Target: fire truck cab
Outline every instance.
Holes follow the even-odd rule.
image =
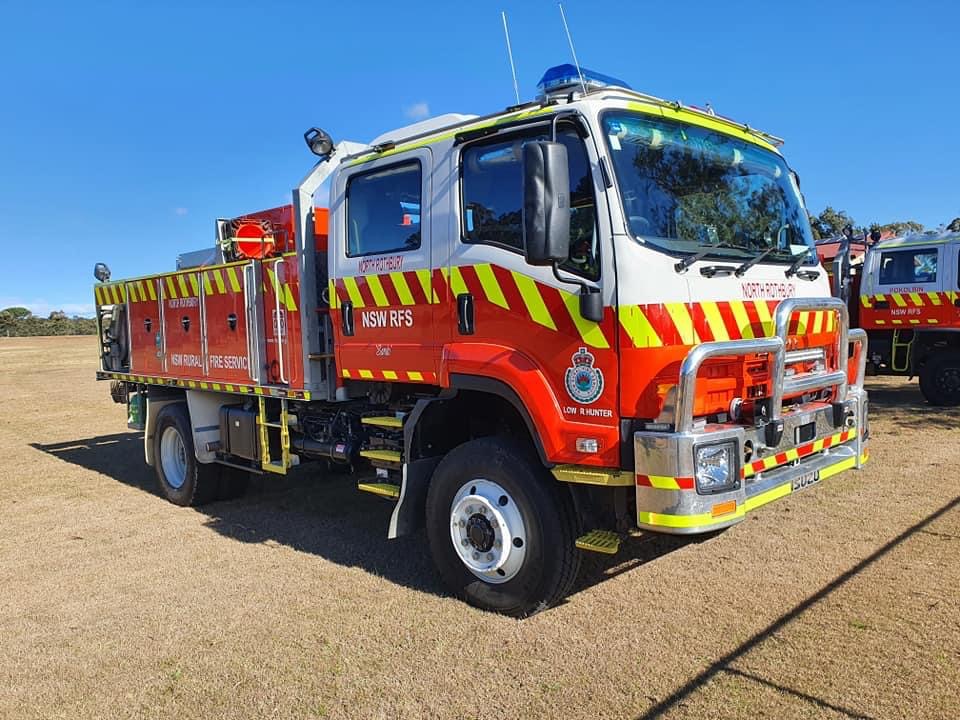
[[[561,600],[573,584],[582,551],[616,552],[623,537],[638,532],[703,533],[730,527],[759,507],[867,461],[866,336],[848,327],[847,306],[833,297],[817,260],[797,178],[779,153],[779,139],[715,114],[635,92],[620,81],[562,65],[544,75],[538,100],[484,117],[449,114],[386,133],[368,143],[336,142],[316,128],[304,136],[319,161],[295,191],[292,206],[218,222],[215,251],[185,257],[177,271],[116,282],[101,268],[95,290],[102,332],[100,378],[114,380],[114,397],[129,404],[132,425],[145,430],[145,453],[168,500],[187,505],[240,493],[250,473],[283,473],[310,460],[357,469],[360,489],[393,501],[389,538],[424,528],[438,572],[453,593],[482,608],[523,616]],[[327,209],[315,194],[325,181],[330,189]]]
[[[852,299],[859,302],[859,324],[868,333],[870,344],[870,371],[879,374],[918,376],[921,392],[930,403],[936,405],[960,405],[960,233],[920,233],[883,241],[871,247],[862,260],[859,294]]]

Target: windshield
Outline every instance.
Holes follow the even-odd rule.
[[[629,230],[637,238],[673,253],[699,253],[712,248],[710,255],[747,258],[771,249],[765,261],[788,262],[815,246],[795,178],[779,155],[743,140],[697,126],[657,119],[639,113],[614,112],[603,115],[603,126],[622,197]],[[816,252],[809,252],[805,263],[816,263]]]

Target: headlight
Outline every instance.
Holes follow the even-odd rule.
[[[695,466],[697,491],[701,494],[712,494],[731,490],[739,486],[739,477],[736,471],[737,466],[736,459],[737,446],[733,441],[703,446],[695,448]]]

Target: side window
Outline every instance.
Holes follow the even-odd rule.
[[[916,283],[929,283],[936,282],[937,278],[938,253],[937,249],[927,249],[889,251],[881,253],[879,281],[880,285],[906,285]]]
[[[548,139],[547,129],[534,133],[517,134],[471,145],[462,154],[462,237],[464,242],[496,245],[523,252],[522,217],[522,146],[527,141]],[[599,278],[599,253],[594,190],[586,148],[574,128],[568,126],[558,133],[558,140],[567,147],[570,172],[570,221],[571,233],[568,259],[560,266],[564,269],[593,279]]]
[[[421,243],[420,215],[421,203],[421,167],[419,162],[413,161],[350,177],[346,190],[347,212],[347,256],[352,257],[418,249]]]

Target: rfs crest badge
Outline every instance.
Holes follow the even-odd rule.
[[[565,383],[566,389],[571,398],[582,404],[590,404],[596,401],[603,392],[604,382],[602,371],[594,367],[595,357],[585,347],[581,347],[571,358],[572,366],[565,371]]]

